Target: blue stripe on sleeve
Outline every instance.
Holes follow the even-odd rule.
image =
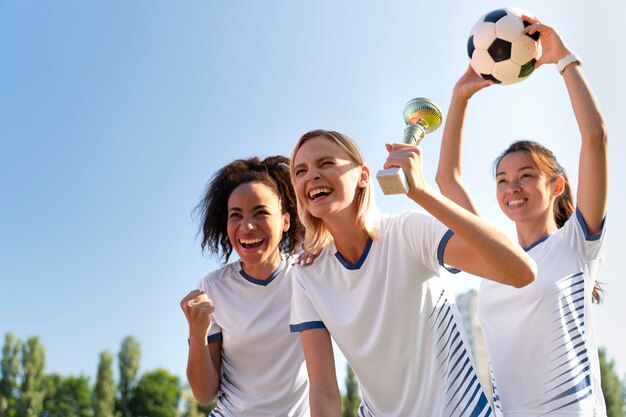
[[[450,229],[444,235],[441,240],[438,246],[437,253],[437,259],[440,265],[444,268],[451,273],[455,274],[460,272],[460,270],[456,268],[445,266],[443,259],[443,255],[447,244],[449,240],[454,234]]]
[[[590,235],[587,228],[584,218],[578,207],[576,207],[576,216],[583,231],[585,238],[585,240],[590,241],[594,241],[599,240],[602,236],[604,229],[606,217],[603,219],[601,228],[600,232],[594,235]]]
[[[223,337],[221,332],[215,334],[207,336],[207,342],[210,343],[223,340]]]
[[[322,321],[309,321],[311,322],[307,322],[296,324],[294,325],[290,324],[290,331],[295,333],[296,332],[301,332],[307,330],[319,328],[323,328],[325,329],[326,327]]]

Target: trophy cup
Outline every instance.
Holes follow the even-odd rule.
[[[402,142],[408,144],[417,146],[423,138],[425,134],[431,133],[439,127],[442,121],[442,112],[438,105],[431,100],[426,98],[415,98],[406,103],[403,113],[404,119],[407,126],[405,127]],[[377,179],[384,194],[406,194],[409,190],[409,186],[405,175],[401,168],[397,167],[392,167],[387,169],[379,170],[377,174]]]

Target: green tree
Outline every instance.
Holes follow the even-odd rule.
[[[89,382],[89,378],[85,376],[73,377],[75,376],[64,377],[57,374],[49,374],[44,379],[44,387],[45,395],[44,399],[43,410],[39,417],[93,417],[93,412]]]
[[[23,417],[38,417],[43,408],[44,391],[43,387],[45,360],[45,352],[43,346],[41,345],[37,336],[31,336],[22,347],[22,382],[21,395],[19,401],[18,416]]]
[[[21,347],[21,341],[18,339],[14,340],[13,334],[9,331],[5,336],[5,340],[2,352],[2,358],[0,362],[0,417],[14,417],[17,413],[17,394],[18,384],[17,380],[19,373],[19,354]]]
[[[0,417],[14,417],[17,413],[17,396],[19,368],[20,364],[19,357],[19,353],[21,349],[21,341],[18,339],[14,339],[13,333],[9,332],[5,335],[5,340],[2,351],[2,358],[0,362]]]
[[[100,361],[93,393],[93,403],[94,417],[114,417],[115,401],[115,383],[113,378],[112,363],[113,360],[111,355],[107,351],[100,353]]]
[[[607,410],[607,417],[624,417],[624,387],[621,383],[619,378],[614,370],[615,364],[613,360],[607,361],[606,352],[604,348],[600,348],[598,352],[599,353],[601,377],[601,384]]]
[[[346,393],[342,399],[342,417],[356,417],[358,414],[358,408],[360,404],[361,399],[360,399],[358,382],[355,375],[353,369],[348,365],[346,365],[347,373],[345,382],[346,386]]]
[[[177,414],[177,408],[180,398],[180,385],[179,378],[162,369],[159,369],[143,374],[133,390],[129,404],[129,408],[133,417],[175,417]]]
[[[130,393],[136,382],[140,360],[140,344],[131,336],[127,336],[123,341],[118,356],[119,376],[118,395],[118,399],[116,407],[122,417],[132,417],[129,410],[128,405],[130,398]]]

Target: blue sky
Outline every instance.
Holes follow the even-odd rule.
[[[147,0],[96,2],[75,0],[58,2],[0,1],[0,336],[10,330],[22,339],[38,334],[47,351],[47,372],[95,375],[99,351],[107,350],[116,355],[125,335],[135,335],[142,347],[142,371],[163,367],[184,378],[187,325],[177,303],[205,273],[218,267],[217,260],[200,255],[197,222],[190,216],[214,170],[236,158],[257,155],[289,154],[299,135],[315,127],[344,131],[358,141],[374,171],[382,166],[385,155],[384,143],[399,139],[403,128],[402,111],[405,102],[416,96],[430,97],[447,110],[452,87],[467,65],[465,46],[469,30],[482,14],[507,4],[489,0],[424,2],[393,0],[384,2],[328,1],[192,1],[181,3]],[[582,0],[528,1],[515,3],[559,29],[569,47],[583,58],[585,73],[597,96],[609,126],[611,176],[606,259],[601,276],[607,290],[606,303],[594,309],[597,338],[616,362],[621,376],[626,375],[626,342],[615,325],[626,316],[626,285],[619,270],[621,239],[626,229],[621,181],[626,176],[623,115],[626,26],[626,3],[616,0],[604,2],[601,9],[593,10]],[[514,229],[498,210],[490,168],[494,157],[514,139],[533,138],[552,148],[567,168],[575,187],[580,139],[563,82],[553,66],[543,67],[521,84],[491,87],[473,98],[467,124],[466,179],[484,215],[513,235]],[[436,131],[423,140],[426,176],[433,186],[441,131]],[[376,189],[377,204],[386,212],[417,208],[404,196],[384,196]],[[456,292],[477,287],[480,280],[466,276],[449,278]],[[340,359],[340,379],[345,365]]]

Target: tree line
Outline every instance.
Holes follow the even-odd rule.
[[[45,374],[45,350],[37,336],[29,337],[24,343],[9,332],[5,336],[0,363],[0,417],[206,417],[216,404],[202,406],[196,403],[188,387],[181,384],[180,378],[163,369],[157,369],[139,374],[141,350],[138,341],[130,335],[122,341],[117,357],[118,381],[114,379],[114,357],[108,352],[104,351],[100,354],[95,383],[91,384],[88,376],[63,376],[56,373]],[[625,417],[626,386],[616,374],[614,360],[607,360],[604,349],[599,350],[603,389],[608,417]],[[348,365],[342,402],[342,417],[357,417],[360,400],[358,382],[352,369]]]

